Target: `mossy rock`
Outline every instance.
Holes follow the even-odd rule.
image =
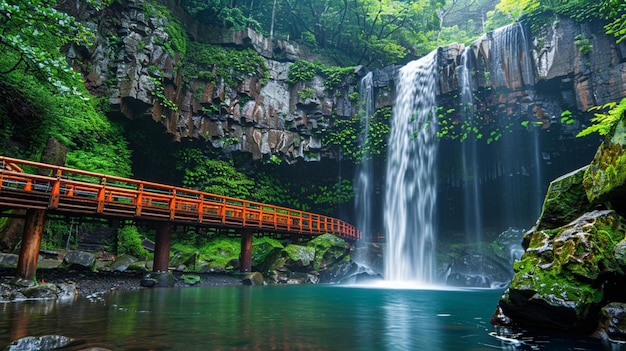
[[[606,140],[598,149],[594,158],[585,173],[583,183],[588,200],[593,203],[608,202],[623,211],[626,207],[624,203],[626,196],[626,146],[624,142],[626,135],[626,128],[622,123],[618,123],[614,134],[610,140]]]
[[[315,238],[308,243],[306,247],[314,248],[315,252],[315,256],[313,266],[314,270],[324,269],[333,264],[342,261],[345,257],[349,256],[349,246],[343,239],[331,234],[324,234]]]
[[[284,247],[278,240],[262,238],[263,239],[255,240],[253,241],[252,250],[251,264],[254,269],[261,271],[266,271],[279,256]]]
[[[587,198],[585,190],[583,186],[583,180],[587,166],[561,176],[550,183],[542,208],[541,214],[537,222],[536,230],[551,229],[566,225],[591,209],[591,204]]]
[[[514,263],[515,274],[507,291],[500,305],[508,316],[514,319],[530,319],[529,323],[536,326],[541,325],[555,326],[573,331],[584,329],[592,325],[604,296],[602,284],[603,276],[609,274],[623,276],[624,272],[614,254],[614,249],[624,238],[626,231],[621,217],[611,210],[589,212],[567,225],[556,229],[535,231],[529,238],[528,248],[520,260]],[[534,317],[527,312],[534,310]]]
[[[181,278],[185,284],[190,285],[194,285],[200,282],[201,282],[201,277],[197,275],[193,274],[184,274],[180,276],[182,277]]]
[[[303,246],[301,245],[292,244],[285,247],[282,252],[284,257],[287,257],[283,264],[290,269],[295,270],[299,270],[311,268],[311,266],[315,259],[315,253],[316,251],[314,247]]]

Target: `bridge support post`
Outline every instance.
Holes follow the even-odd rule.
[[[22,238],[20,253],[18,260],[16,275],[13,282],[18,285],[31,286],[35,284],[36,270],[42,236],[46,218],[46,210],[34,209],[28,209],[26,212],[25,223]]]
[[[169,268],[169,255],[171,243],[171,224],[168,222],[159,223],[156,234],[155,243],[155,248],[153,264],[153,272],[167,272]]]
[[[241,235],[241,245],[240,264],[240,268],[241,272],[250,272],[251,270],[252,243],[254,231],[251,229],[243,229]]]

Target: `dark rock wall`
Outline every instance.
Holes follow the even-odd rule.
[[[322,145],[320,136],[336,118],[349,118],[356,112],[348,95],[354,92],[357,79],[368,70],[360,67],[337,90],[327,91],[320,76],[307,83],[287,84],[289,64],[299,58],[300,50],[294,43],[266,38],[250,29],[235,32],[201,25],[188,16],[174,1],[162,0],[161,4],[167,6],[171,14],[170,19],[156,11],[146,11],[146,0],[118,2],[98,10],[75,1],[68,0],[62,3],[63,9],[80,18],[97,32],[96,46],[69,48],[68,56],[84,74],[88,88],[96,95],[108,97],[111,104],[111,113],[119,113],[131,119],[149,119],[160,124],[178,141],[188,138],[203,140],[227,153],[238,151],[250,153],[255,161],[275,155],[291,163],[299,159],[311,161],[337,156]],[[624,60],[626,45],[616,45],[613,38],[604,35],[601,23],[578,24],[570,19],[560,19],[544,29],[533,39],[527,30],[520,35],[529,51],[513,46],[514,52],[499,52],[512,49],[495,47],[494,32],[489,33],[473,42],[466,50],[472,50],[473,91],[484,97],[477,108],[491,111],[498,116],[526,116],[542,123],[545,130],[558,122],[560,114],[565,109],[585,111],[592,106],[616,100],[626,94]],[[237,87],[230,87],[222,82],[213,83],[184,77],[181,57],[170,50],[172,39],[165,28],[175,19],[186,29],[189,40],[240,48],[252,48],[266,59],[270,78],[264,86],[256,76],[245,76]],[[454,96],[459,93],[459,73],[465,45],[452,44],[438,49],[440,105],[451,104]],[[373,70],[377,108],[393,105],[395,73],[397,66]],[[161,82],[164,95],[178,106],[177,112],[164,108],[155,94],[155,78]],[[586,55],[574,43],[574,38],[581,34],[590,40],[593,49]],[[578,124],[562,129],[557,137],[572,137],[582,126]],[[296,92],[311,88],[315,93],[313,98],[301,99]],[[219,106],[218,113],[208,113],[202,107]],[[531,64],[532,72],[524,72],[525,61]],[[493,61],[502,56],[506,57],[500,63]]]

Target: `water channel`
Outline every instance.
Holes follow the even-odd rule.
[[[176,289],[152,289],[111,293],[92,300],[84,298],[68,302],[34,301],[0,304],[0,346],[8,345],[10,341],[24,336],[61,335],[78,339],[80,343],[62,350],[81,350],[91,347],[101,347],[113,350],[349,350],[420,350],[424,351],[467,350],[602,350],[602,346],[586,339],[552,336],[527,336],[521,341],[494,337],[489,320],[502,290],[452,290],[324,285],[306,286],[283,285],[259,287],[238,286]]]

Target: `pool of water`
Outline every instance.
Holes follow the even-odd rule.
[[[80,299],[68,302],[31,301],[0,304],[0,349],[19,337],[57,334],[79,339],[82,343],[65,349],[76,350],[91,347],[102,347],[116,350],[390,350],[604,350],[601,344],[585,339],[550,336],[526,336],[513,340],[494,336],[489,321],[502,290],[451,290],[315,285],[289,286],[255,287],[244,286],[174,289],[157,289],[117,292],[94,299]]]

